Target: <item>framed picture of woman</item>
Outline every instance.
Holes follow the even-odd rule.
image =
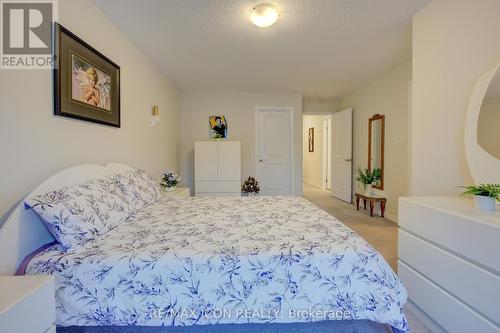
[[[215,139],[227,139],[227,124],[225,116],[221,115],[222,116],[213,116],[209,117],[210,137],[210,138]]]
[[[120,127],[120,67],[60,24],[55,23],[55,50],[54,85],[54,115],[78,119],[116,127]]]

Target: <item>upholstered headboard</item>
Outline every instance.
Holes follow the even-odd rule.
[[[13,275],[21,262],[27,255],[44,245],[54,240],[52,236],[47,230],[36,214],[32,210],[24,208],[24,199],[15,209],[0,229],[0,275]],[[58,173],[51,177],[40,185],[28,195],[41,194],[69,185],[74,185],[106,175],[123,172],[131,169],[131,167],[117,163],[111,163],[105,167],[97,165],[81,165],[69,168]]]

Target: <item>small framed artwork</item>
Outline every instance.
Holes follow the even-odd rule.
[[[55,23],[55,65],[53,74],[54,78],[54,115],[63,116],[116,127],[120,127],[120,67],[60,24]]]
[[[314,128],[309,128],[308,133],[309,151],[310,152],[314,152]]]
[[[228,130],[225,116],[221,115],[222,116],[210,116],[209,119],[210,134],[210,138],[215,139],[227,139],[227,130]]]

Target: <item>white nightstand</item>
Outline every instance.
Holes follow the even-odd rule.
[[[55,318],[55,285],[53,276],[0,276],[0,332],[46,333],[56,333]]]
[[[188,187],[176,187],[176,189],[172,191],[167,191],[163,189],[162,190],[162,197],[186,197],[184,198],[190,197],[190,188]]]

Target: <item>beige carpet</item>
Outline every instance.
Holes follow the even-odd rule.
[[[316,205],[334,216],[343,223],[356,232],[375,248],[386,260],[391,266],[396,273],[397,271],[397,232],[398,228],[397,224],[387,219],[378,216],[370,217],[369,210],[363,210],[362,204],[358,212],[354,204],[350,204],[330,196],[326,191],[308,184],[304,182],[304,197],[312,202]]]
[[[397,224],[387,219],[378,216],[370,217],[368,210],[364,211],[361,205],[360,211],[357,211],[355,205],[347,203],[332,197],[328,193],[319,188],[304,183],[304,197],[332,215],[356,232],[380,252],[396,273],[397,271],[397,234],[398,228]],[[432,333],[418,318],[416,318],[410,311],[405,310],[410,329],[414,333]]]

